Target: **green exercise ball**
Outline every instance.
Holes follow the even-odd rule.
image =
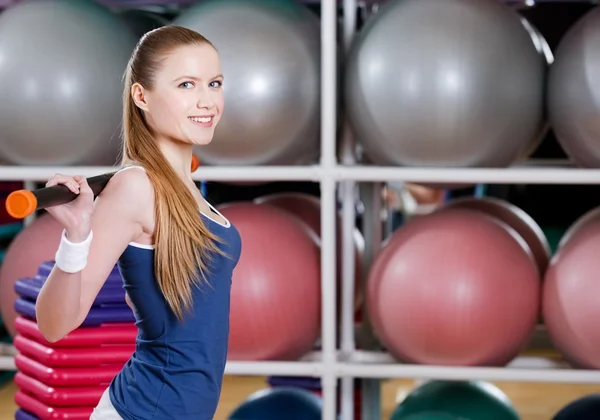
[[[392,414],[390,420],[519,420],[520,418],[513,405],[506,395],[498,388],[490,383],[479,381],[431,381],[420,386],[408,395],[396,408]]]
[[[456,416],[432,412],[426,412],[418,414],[410,415],[404,420],[457,420]]]

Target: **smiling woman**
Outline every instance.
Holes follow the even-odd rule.
[[[39,295],[36,305],[38,325],[47,340],[53,343],[81,325],[115,263],[119,265],[129,303],[134,312],[139,330],[135,352],[107,389],[90,419],[187,418],[212,420],[219,400],[227,354],[231,279],[241,253],[241,238],[236,228],[201,196],[190,174],[193,147],[209,144],[224,110],[223,79],[219,55],[209,40],[194,31],[176,26],[165,26],[147,33],[138,43],[126,68],[123,98],[123,169],[113,176],[96,200],[84,177],[53,176],[47,185],[63,184],[79,196],[74,201],[48,209],[64,228],[54,267]]]
[[[160,148],[177,147],[177,142],[172,142],[171,139],[178,139],[183,143],[195,145],[205,145],[211,142],[214,134],[214,129],[219,121],[224,106],[223,81],[219,56],[216,49],[206,40],[202,42],[177,48],[171,52],[168,59],[163,62],[161,70],[149,84],[149,74],[159,63],[149,63],[149,67],[140,66],[139,82],[132,85],[132,99],[138,108],[148,112],[148,122],[153,129],[162,134],[157,138]]]

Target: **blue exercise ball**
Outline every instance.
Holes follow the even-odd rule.
[[[581,398],[574,401],[562,408],[551,420],[595,420],[600,418],[600,394],[593,394]]]
[[[285,387],[271,388],[259,391],[253,394],[228,416],[228,420],[321,420],[322,416],[322,402],[320,397],[309,391],[300,388]]]

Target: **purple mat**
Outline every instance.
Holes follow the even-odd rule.
[[[18,409],[15,413],[15,419],[18,420],[39,420],[38,417],[37,417],[30,413],[22,409]]]
[[[103,304],[103,305],[91,308],[88,315],[81,326],[85,327],[90,326],[98,326],[104,323],[135,322],[135,318],[131,309],[126,303],[121,304]],[[35,302],[22,298],[17,298],[14,307],[17,313],[30,319],[35,320]]]
[[[122,283],[114,284],[105,283],[98,294],[93,304],[94,307],[106,304],[126,304],[125,297],[125,291],[123,288]],[[37,278],[24,278],[16,281],[14,287],[16,294],[29,300],[36,301],[44,282],[43,280],[36,277]]]

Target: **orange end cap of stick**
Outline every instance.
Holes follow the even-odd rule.
[[[37,200],[34,194],[28,190],[18,190],[9,194],[5,204],[7,212],[11,217],[18,219],[22,219],[32,214],[37,209]]]
[[[200,166],[200,162],[199,158],[194,155],[192,155],[192,159],[191,172],[195,172],[198,168]]]

